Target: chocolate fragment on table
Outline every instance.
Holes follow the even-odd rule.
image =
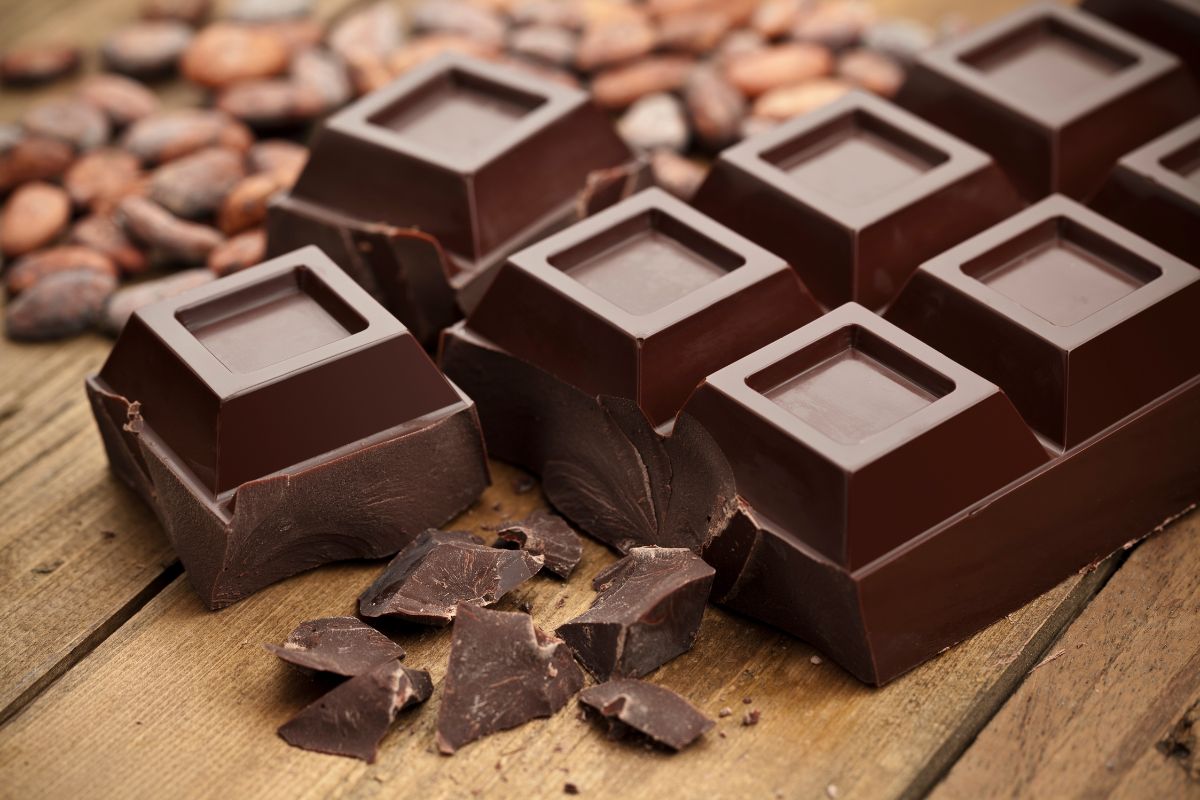
[[[359,597],[359,612],[366,617],[389,617],[429,625],[445,625],[453,620],[457,609],[469,605],[493,605],[514,588],[535,575],[543,567],[544,557],[529,552],[498,549],[486,546],[481,539],[467,532],[430,530],[423,533],[400,552],[384,571]]]
[[[585,689],[580,695],[580,703],[593,714],[607,720],[609,738],[622,739],[633,733],[663,747],[677,752],[692,744],[715,725],[714,721],[707,717],[684,698],[670,690],[641,680],[623,679],[605,682]]]
[[[683,548],[636,547],[627,556],[599,573],[592,582],[599,594],[588,611],[560,626],[555,632],[575,651],[576,656],[592,675],[601,681],[616,677],[641,677],[693,647],[713,581],[714,569],[691,551]]]
[[[380,664],[369,671],[347,680],[302,710],[277,730],[280,737],[293,746],[312,751],[352,757],[373,763],[380,743],[401,711],[426,701],[431,695],[433,687],[428,671],[404,668],[397,659]]]
[[[437,720],[437,745],[442,754],[451,754],[468,743],[496,732],[518,726],[538,717],[549,717],[563,707],[583,686],[584,676],[564,642],[537,629],[529,615],[517,612],[494,611],[464,604],[458,607],[452,632],[450,658]]]
[[[307,248],[134,311],[99,374],[87,379],[88,394],[114,471],[155,510],[201,599],[211,608],[223,607],[281,578],[334,560],[390,556],[426,529],[443,523],[470,505],[490,482],[474,404],[440,373],[410,333],[316,248]]]
[[[406,651],[386,636],[353,617],[332,617],[312,620],[302,623],[290,633],[282,646],[269,643],[264,645],[265,649],[303,672],[322,673],[351,677],[363,674],[388,661],[403,659]]]
[[[1036,4],[927,50],[919,56],[897,98],[897,102],[994,156],[1029,202],[1057,192],[1084,200],[1098,189],[1111,165],[1126,153],[1200,112],[1200,96],[1178,58],[1088,13],[1052,4]]]
[[[472,309],[507,255],[573,221],[591,174],[636,160],[585,92],[541,79],[524,71],[450,53],[411,71],[384,88],[365,97],[326,120],[314,138],[311,157],[293,189],[274,203],[268,217],[269,253],[274,254],[305,244],[318,243],[428,344],[465,309]]]
[[[498,531],[496,546],[512,549],[519,549],[545,558],[544,569],[564,579],[568,579],[582,557],[583,542],[563,517],[541,508],[524,520],[508,524]]]

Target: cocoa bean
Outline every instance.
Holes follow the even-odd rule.
[[[792,35],[796,40],[815,43],[835,50],[857,44],[864,32],[876,19],[876,11],[872,5],[861,0],[830,0],[802,13],[792,29]]]
[[[71,204],[66,192],[59,187],[43,182],[31,182],[18,187],[0,210],[0,252],[7,257],[16,257],[47,246],[62,234],[70,220]]]
[[[105,254],[117,265],[124,274],[138,274],[146,271],[149,266],[147,257],[126,235],[123,229],[113,218],[111,212],[93,214],[81,219],[74,224],[68,233],[67,241],[73,244],[78,244]]]
[[[6,311],[6,331],[9,339],[31,341],[59,339],[79,334],[93,325],[101,313],[105,302],[115,291],[117,283],[113,277],[88,270],[77,270],[53,274],[39,281],[8,304]]]
[[[836,71],[838,76],[843,79],[884,97],[892,97],[897,93],[905,78],[905,72],[902,66],[894,59],[880,52],[866,49],[856,49],[847,52],[839,57]]]
[[[22,118],[22,124],[28,132],[36,136],[45,136],[66,142],[78,150],[88,150],[105,144],[111,136],[111,127],[106,116],[99,109],[80,99],[60,98],[41,102],[29,109]]]
[[[150,304],[176,296],[181,293],[215,280],[216,275],[206,268],[200,267],[181,271],[162,278],[140,282],[120,289],[113,293],[105,304],[99,320],[99,328],[112,336],[118,335],[129,319],[136,310]]]
[[[509,11],[513,21],[517,26],[546,26],[564,28],[576,32],[584,25],[584,16],[578,3],[555,0],[521,0]]]
[[[122,128],[157,111],[161,105],[157,96],[145,85],[133,79],[116,74],[99,74],[87,77],[81,84],[78,91],[79,97],[102,111],[114,127]]]
[[[247,154],[247,165],[251,173],[274,172],[284,187],[288,188],[295,183],[308,158],[309,152],[306,147],[284,139],[266,139],[258,142],[251,146]]]
[[[79,208],[111,205],[128,191],[141,177],[141,166],[137,157],[128,151],[114,148],[102,148],[87,153],[74,163],[64,176],[63,185],[75,206]]]
[[[244,152],[253,142],[253,135],[247,127],[223,112],[199,109],[179,109],[159,112],[139,120],[126,131],[121,146],[137,155],[144,163],[153,164],[165,162],[211,146],[227,147]]]
[[[118,216],[127,235],[151,249],[154,260],[170,263],[203,264],[210,252],[225,239],[216,229],[181,219],[171,214],[167,209],[148,199],[140,197],[131,197],[123,200],[118,207]]]
[[[328,108],[326,101],[314,88],[301,85],[292,80],[280,78],[239,82],[221,92],[216,101],[216,108],[231,115],[252,128],[262,130],[292,127],[316,118]]]
[[[143,0],[141,4],[141,15],[142,19],[159,21],[166,20],[182,22],[190,25],[195,26],[207,19],[211,11],[212,5],[212,0]]]
[[[659,46],[665,49],[704,55],[713,49],[730,29],[731,21],[728,15],[721,10],[711,9],[702,9],[673,15],[663,18],[659,26]]]
[[[71,271],[91,271],[117,279],[119,275],[117,267],[111,258],[101,252],[79,245],[63,245],[29,253],[15,262],[5,275],[5,288],[10,296],[18,295],[52,274]]]
[[[291,61],[291,78],[298,86],[321,97],[323,101],[322,112],[337,108],[348,102],[353,97],[353,89],[344,60],[337,54],[323,48],[312,47],[298,51]]]
[[[360,93],[365,93],[385,85],[392,77],[387,61],[401,44],[401,22],[398,9],[389,0],[383,0],[369,5],[353,7],[350,12],[335,20],[327,40],[329,47],[343,58],[346,63],[356,90]]]
[[[265,256],[267,242],[264,228],[257,228],[239,234],[229,239],[211,252],[207,263],[208,269],[218,276],[225,276],[260,263]]]
[[[649,16],[645,8],[640,5],[619,1],[607,0],[578,0],[577,4],[582,20],[581,27],[585,29],[597,26],[621,23],[647,24],[649,20]]]
[[[588,25],[579,41],[576,56],[576,66],[583,71],[589,72],[647,55],[654,49],[658,42],[658,36],[654,27],[645,20],[639,19],[609,23]]]
[[[675,96],[665,93],[658,93],[640,98],[622,115],[617,124],[617,131],[631,147],[641,150],[666,149],[681,151],[687,146],[689,131],[682,103]]]
[[[1,125],[0,136],[0,193],[6,192],[14,187],[26,182],[53,179],[61,176],[74,160],[74,148],[67,143],[46,137],[27,135],[18,125]]]
[[[843,81],[832,79],[815,79],[795,85],[776,88],[760,96],[753,105],[752,112],[754,116],[781,121],[814,110],[842,97],[851,87]]]
[[[543,80],[561,84],[573,88],[579,88],[581,84],[575,74],[565,69],[553,66],[544,62],[518,56],[501,55],[493,59],[495,63],[505,65],[526,72]]]
[[[557,66],[567,66],[574,63],[578,36],[573,31],[560,27],[540,25],[520,28],[512,32],[509,41],[509,49],[519,55]]]
[[[322,43],[325,37],[325,28],[315,19],[296,19],[260,24],[259,28],[265,30],[283,42],[290,54],[294,54],[302,50],[316,47]]]
[[[651,154],[651,168],[655,184],[686,202],[690,201],[707,175],[708,169],[703,163],[668,150],[660,150]]]
[[[724,78],[720,71],[710,66],[702,66],[692,72],[685,87],[684,96],[689,117],[698,139],[710,149],[719,149],[737,140],[741,124],[746,112],[746,101],[741,92]]]
[[[913,62],[921,52],[932,46],[937,38],[932,28],[918,21],[906,19],[896,19],[878,22],[867,27],[862,36],[863,44],[869,49],[881,52],[905,64]]]
[[[150,179],[149,198],[177,216],[190,220],[211,215],[219,208],[224,197],[246,175],[242,153],[228,148],[207,148],[170,162],[156,169]]]
[[[282,39],[265,28],[227,23],[215,23],[201,30],[183,53],[180,62],[180,69],[185,78],[203,86],[216,89],[228,87],[240,81],[265,78],[280,74],[287,69],[290,54],[287,45]]]
[[[109,70],[142,79],[153,79],[165,77],[174,73],[183,54],[193,39],[193,30],[182,22],[164,20],[137,23],[121,28],[106,37],[101,45],[100,52],[102,61]]]
[[[695,63],[691,58],[680,56],[656,56],[636,61],[628,65],[604,71],[594,78],[591,89],[594,101],[602,107],[612,109],[624,108],[642,97],[653,93],[675,91],[683,86]]]
[[[749,23],[752,29],[767,39],[776,39],[785,35],[794,28],[805,8],[805,0],[763,0],[753,14]]]
[[[410,23],[415,32],[461,35],[498,48],[503,44],[507,27],[498,15],[478,6],[459,0],[425,0],[414,7],[410,14]]]
[[[830,74],[833,66],[833,56],[829,49],[817,44],[792,43],[773,46],[760,51],[748,53],[730,61],[725,70],[726,78],[737,88],[748,96],[755,97],[776,88],[796,84],[803,81]]]
[[[485,59],[492,59],[498,56],[499,52],[493,45],[463,36],[448,34],[435,34],[418,39],[393,53],[388,63],[393,73],[397,75],[402,74],[444,53],[453,52]]]
[[[268,205],[271,199],[285,187],[278,172],[261,172],[246,177],[240,181],[231,189],[222,202],[217,218],[217,226],[225,235],[230,236],[263,223],[266,217]]]
[[[759,33],[748,29],[739,29],[733,31],[725,37],[716,49],[713,60],[717,65],[724,66],[741,55],[766,49],[768,43]]]
[[[228,18],[238,22],[249,23],[266,23],[306,17],[312,13],[314,5],[313,0],[236,0],[226,12]]]
[[[80,49],[74,46],[50,43],[12,47],[0,57],[0,81],[7,85],[22,86],[30,86],[48,83],[59,79],[78,70],[81,64],[82,56]]]

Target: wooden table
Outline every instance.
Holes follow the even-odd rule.
[[[62,345],[19,346],[0,340],[0,798],[86,797],[558,797],[570,781],[586,796],[752,798],[1064,796],[1200,797],[1200,747],[1187,726],[1200,712],[1200,520],[1196,514],[1057,588],[882,690],[864,687],[799,641],[718,609],[708,609],[696,649],[654,673],[653,680],[682,692],[709,713],[734,709],[700,745],[674,757],[609,741],[571,710],[471,745],[450,759],[433,752],[433,725],[439,697],[399,720],[374,765],[292,749],[275,736],[274,729],[319,692],[260,648],[310,617],[352,613],[356,595],[380,569],[380,563],[339,564],[290,579],[218,613],[203,610],[151,513],[110,475],[83,393],[82,379],[101,365],[109,342],[88,336]],[[96,39],[129,13],[135,0],[10,0],[0,3],[0,44],[25,36]],[[532,603],[535,622],[548,630],[584,609],[593,597],[587,581],[613,554],[590,543],[583,566],[568,584],[536,578],[500,605]],[[479,531],[542,504],[539,493],[513,493],[514,470],[495,463],[493,488],[453,526]],[[409,665],[428,668],[440,684],[448,653],[446,630],[405,638]],[[884,7],[933,18],[954,3],[894,1]],[[0,93],[0,118],[9,119],[38,95]],[[971,15],[988,16],[1012,2],[970,3]],[[762,712],[756,727],[740,724],[745,710]]]

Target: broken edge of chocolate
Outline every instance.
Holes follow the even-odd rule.
[[[580,694],[580,701],[584,708],[606,720],[610,738],[619,739],[635,733],[662,747],[678,751],[690,745],[715,725],[714,721],[703,714],[684,698],[671,690],[640,680],[622,679],[591,686]]]
[[[544,569],[565,580],[570,576],[582,557],[583,545],[580,537],[563,517],[544,509],[539,509],[524,520],[507,524],[498,531],[497,547],[523,550],[534,555],[542,555],[545,560]]]
[[[330,617],[305,621],[292,631],[282,645],[264,644],[264,648],[292,666],[309,673],[317,672],[349,677],[363,674],[383,663],[404,658],[405,650],[387,637],[353,617]]]

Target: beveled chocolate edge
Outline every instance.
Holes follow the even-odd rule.
[[[929,49],[918,55],[917,65],[965,86],[986,100],[1005,109],[1015,116],[1032,121],[1046,128],[1060,129],[1128,92],[1183,66],[1174,55],[1130,34],[1099,17],[1045,0],[1026,7]],[[1050,110],[1028,108],[1022,100],[990,82],[985,75],[962,60],[964,55],[1048,16],[1066,27],[1073,28],[1113,48],[1135,57],[1136,62],[1115,74],[1105,84],[1058,103]]]
[[[750,286],[768,276],[792,269],[785,261],[657,187],[643,190],[616,204],[510,256],[509,267],[523,271],[595,316],[611,323],[631,337],[645,337],[674,325]],[[639,315],[625,310],[583,285],[549,262],[553,256],[585,242],[626,221],[649,211],[657,211],[663,213],[743,259],[743,264],[680,298],[654,311]]]
[[[931,274],[982,305],[1063,349],[1072,349],[1187,286],[1200,280],[1200,271],[1148,241],[1064,195],[1052,195],[923,264],[918,270]],[[1098,235],[1116,249],[1129,252],[1158,267],[1162,274],[1105,307],[1069,326],[1059,326],[1041,317],[1021,304],[965,273],[962,266],[1043,223],[1059,217],[1067,218]],[[1135,242],[1121,241],[1128,236],[1135,236]]]
[[[270,382],[378,341],[409,334],[407,329],[317,247],[310,245],[266,262],[134,311],[153,333],[218,397],[226,398],[255,386]],[[181,310],[236,293],[251,286],[304,267],[310,270],[368,323],[362,330],[311,350],[249,372],[235,373],[219,361],[176,316]]]
[[[1124,156],[1118,161],[1117,169],[1123,169],[1148,179],[1154,183],[1162,186],[1200,210],[1200,186],[1165,165],[1161,162],[1190,145],[1200,145],[1200,116],[1173,129]],[[1197,13],[1200,20],[1200,8]]]
[[[532,73],[457,53],[445,53],[408,72],[383,88],[370,93],[326,120],[326,127],[432,164],[454,173],[473,173],[540,130],[550,121],[579,106],[591,101],[588,95],[580,90],[543,79]],[[422,145],[384,127],[371,122],[370,118],[442,74],[455,71],[469,73],[484,82],[498,84],[525,94],[540,95],[545,101],[515,121],[511,127],[492,139],[472,158],[456,157]]]
[[[980,149],[933,125],[902,107],[861,90],[852,90],[843,97],[821,108],[796,117],[724,150],[718,158],[787,196],[804,204],[812,213],[853,230],[861,230],[907,207],[922,201],[970,175],[994,163],[993,158]],[[859,110],[897,129],[945,154],[946,160],[904,184],[863,205],[853,206],[843,204],[793,180],[781,169],[764,158],[764,153]]]
[[[704,381],[791,438],[802,441],[843,469],[852,470],[874,461],[990,396],[1002,393],[998,387],[955,362],[861,305],[847,303],[759,350],[708,376]],[[749,378],[834,333],[852,326],[866,329],[954,385],[949,391],[895,424],[857,443],[840,442],[786,410],[747,384]]]

